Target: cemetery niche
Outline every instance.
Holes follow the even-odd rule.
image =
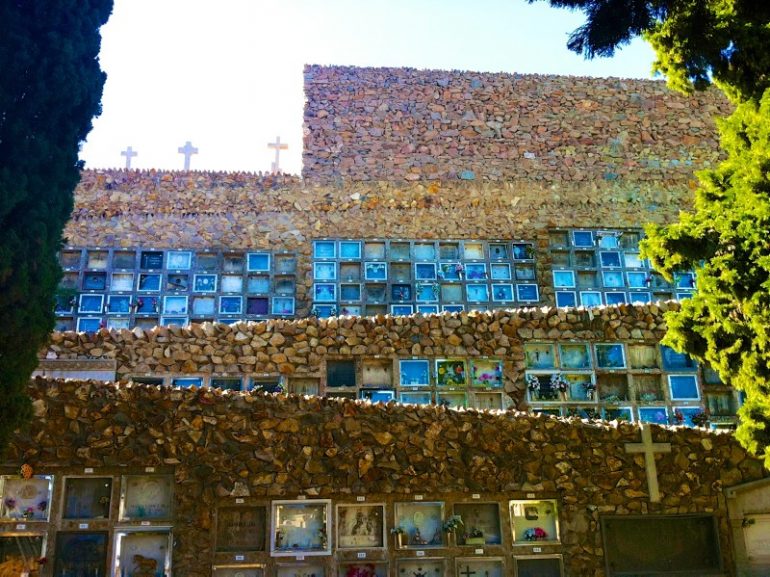
[[[331,500],[305,500],[301,501],[273,501],[272,506],[271,556],[322,555],[331,555],[331,542],[329,538],[331,531]]]
[[[384,504],[338,504],[337,509],[337,547],[341,549],[380,548],[385,547]]]

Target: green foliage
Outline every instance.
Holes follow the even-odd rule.
[[[10,0],[0,3],[0,20],[3,24],[3,39],[0,43],[0,258],[0,448],[5,446],[12,431],[30,416],[30,404],[25,392],[28,379],[37,363],[36,355],[53,326],[53,296],[61,274],[56,258],[64,226],[72,210],[73,192],[79,178],[78,148],[90,129],[92,118],[100,112],[100,101],[105,77],[97,61],[100,43],[99,29],[106,21],[112,9],[112,0]]]
[[[735,102],[759,98],[770,85],[770,50],[770,3],[765,0],[547,0],[552,6],[585,11],[587,22],[571,34],[568,44],[569,48],[590,58],[597,56],[612,56],[616,48],[627,43],[636,36],[644,36],[656,51],[656,59],[652,69],[665,75],[670,87],[686,92],[703,88],[713,82]]]
[[[677,269],[696,268],[699,289],[694,297],[683,302],[680,311],[666,313],[668,331],[664,342],[679,350],[684,350],[714,367],[726,381],[746,393],[747,401],[742,410],[738,439],[756,455],[764,456],[770,467],[770,90],[759,103],[752,101],[741,104],[729,118],[719,122],[722,145],[728,157],[717,169],[699,172],[701,185],[696,192],[694,213],[682,213],[679,222],[666,227],[654,226],[648,228],[648,237],[642,244],[643,254],[650,258],[654,267],[670,277]]]

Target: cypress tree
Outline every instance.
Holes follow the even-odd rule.
[[[78,182],[81,165],[78,159],[79,146],[91,128],[93,117],[100,113],[100,104],[105,75],[99,67],[100,29],[111,13],[113,0],[0,0],[0,22],[3,30],[0,45],[0,448],[5,447],[10,434],[30,416],[30,402],[26,394],[26,385],[37,363],[37,352],[44,344],[54,324],[53,299],[61,274],[55,254],[61,245],[63,229],[72,211],[74,189]]]

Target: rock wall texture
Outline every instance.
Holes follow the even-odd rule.
[[[420,180],[474,179],[500,181],[522,179],[545,182],[577,181],[682,182],[690,179],[693,170],[712,165],[720,157],[712,115],[727,115],[730,105],[714,90],[687,98],[669,91],[662,81],[595,78],[383,68],[324,67],[315,65],[305,67],[306,100],[303,177],[317,181]]]
[[[639,441],[639,428],[631,424],[586,422],[510,412],[493,414],[474,410],[461,411],[316,398],[227,392],[205,389],[167,389],[142,385],[122,386],[94,382],[34,380],[30,386],[35,416],[31,425],[16,435],[7,453],[2,469],[15,473],[20,463],[30,463],[38,474],[70,474],[89,466],[95,475],[120,467],[124,474],[143,473],[148,466],[175,473],[174,574],[195,577],[209,575],[212,561],[212,520],[215,509],[230,497],[273,497],[365,495],[424,494],[440,499],[472,493],[501,494],[508,498],[557,498],[564,532],[558,551],[563,552],[568,576],[604,575],[603,552],[598,522],[601,514],[715,513],[727,568],[732,566],[729,528],[721,488],[763,477],[761,463],[749,457],[732,436],[699,430],[653,427],[654,441],[671,443],[671,452],[656,457],[662,502],[649,502],[643,455],[626,453],[623,443]]]
[[[298,258],[297,315],[308,315],[313,281],[310,261],[313,238],[508,239],[535,241],[538,279],[550,279],[549,228],[593,227],[620,228],[639,227],[648,222],[667,223],[692,204],[689,184],[682,182],[663,187],[655,183],[618,181],[541,183],[520,181],[501,183],[475,182],[390,183],[348,182],[338,185],[315,185],[295,177],[246,174],[108,170],[85,170],[76,193],[76,206],[65,232],[66,244],[76,246],[145,247],[207,249],[278,249],[295,252]],[[541,282],[541,294],[545,303],[553,302],[551,283]]]
[[[557,340],[612,341],[623,340],[657,343],[666,331],[662,314],[677,303],[662,303],[658,305],[633,306],[625,305],[589,310],[576,310],[551,308],[402,317],[381,316],[368,318],[348,317],[325,319],[310,318],[293,321],[276,320],[232,325],[205,323],[184,328],[176,326],[114,331],[102,329],[95,333],[54,333],[43,357],[63,359],[115,359],[118,375],[184,373],[279,374],[297,376],[322,375],[326,358],[401,357],[415,356],[474,357],[491,356],[506,359],[506,390],[518,404],[524,403],[524,341]]]

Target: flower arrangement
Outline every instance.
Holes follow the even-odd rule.
[[[25,508],[22,514],[22,516],[26,519],[32,519],[32,516],[33,518],[35,512],[34,508],[30,506],[30,507]]]
[[[675,422],[675,424],[679,425],[683,424],[685,419],[684,415],[679,409],[675,409],[674,411],[673,418]]]
[[[373,564],[367,564],[365,565],[350,565],[346,572],[345,577],[376,577],[375,568]]]
[[[707,425],[710,419],[708,413],[704,411],[700,411],[691,416],[691,420],[694,425],[698,427],[702,427]]]
[[[527,541],[540,541],[549,538],[545,530],[539,527],[535,527],[526,529],[523,533],[523,539]]]
[[[10,511],[15,509],[17,503],[15,499],[11,497],[7,497],[4,501],[4,504],[6,508]]]
[[[586,399],[593,401],[596,390],[596,384],[592,382],[588,382],[583,384],[585,391],[586,395]]]
[[[400,526],[395,526],[390,529],[390,534],[395,535],[405,534],[405,532],[406,532],[404,528]]]
[[[528,374],[525,379],[527,387],[530,392],[535,393],[540,390],[540,382],[538,378],[532,374]]]
[[[445,532],[452,532],[456,531],[459,527],[463,526],[463,522],[461,516],[457,515],[453,515],[442,523],[442,530]]]
[[[559,373],[554,373],[551,377],[550,382],[551,386],[555,389],[562,393],[566,393],[569,389],[570,382],[563,376]]]

